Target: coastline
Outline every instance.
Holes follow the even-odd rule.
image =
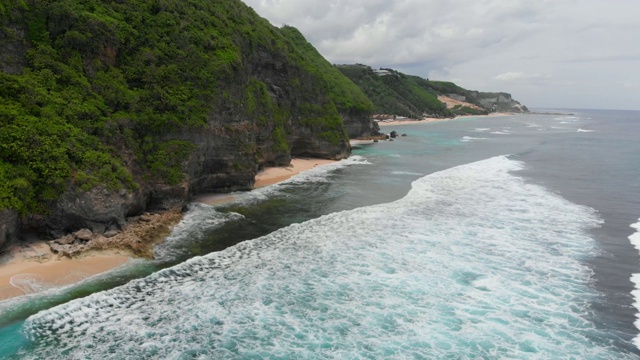
[[[33,239],[11,246],[6,254],[0,256],[0,301],[46,289],[60,287],[76,283],[93,276],[113,270],[138,257],[152,257],[152,247],[166,238],[174,227],[182,220],[183,214],[176,210],[161,213],[144,215],[132,218],[123,231],[110,238],[95,234],[88,242],[79,242],[76,238],[75,245],[64,245],[66,240],[73,239],[73,235],[50,241]],[[256,175],[254,189],[260,188],[282,182],[306,170],[336,162],[335,160],[308,158],[294,158],[288,166],[278,167],[266,167]],[[421,124],[453,120],[470,117],[485,117],[514,115],[510,113],[494,113],[487,115],[468,115],[451,118],[433,118],[378,121],[380,127],[399,125]],[[211,205],[221,205],[235,200],[234,194],[200,194],[191,201]],[[352,146],[371,143],[375,140],[351,140]],[[50,246],[51,242],[61,252],[55,253]]]
[[[434,118],[412,119],[392,120],[378,121],[378,126],[383,127],[398,125],[403,125],[422,124],[436,122],[450,121],[458,119],[478,117],[496,117],[516,115],[513,113],[501,112],[497,112],[486,115],[463,115],[457,116],[453,118]]]
[[[308,158],[293,158],[288,166],[278,167],[266,167],[258,173],[255,177],[254,189],[256,189],[282,182],[304,171],[309,170],[315,167],[330,164],[336,162],[335,160]],[[233,194],[222,194],[213,193],[209,194],[201,194],[195,197],[192,201],[210,205],[219,205],[233,201],[235,198]]]
[[[161,213],[144,215],[132,218],[123,231],[109,238],[99,235],[94,235],[86,243],[75,240],[76,245],[61,245],[69,240],[73,240],[72,234],[64,238],[49,241],[33,239],[11,246],[6,253],[0,257],[0,302],[13,298],[53,288],[57,288],[77,283],[93,276],[114,270],[139,257],[152,257],[152,247],[166,238],[174,227],[182,220],[183,214],[176,210]],[[256,175],[254,189],[272,185],[286,180],[306,170],[336,162],[336,160],[305,158],[294,158],[288,167],[267,167]],[[235,197],[231,194],[201,194],[192,201],[212,205],[219,205],[233,201]],[[63,252],[53,253],[50,244],[57,248],[62,248]]]
[[[116,269],[132,260],[131,256],[112,251],[100,251],[93,253],[87,253],[77,258],[61,258],[39,261],[29,258],[10,258],[6,264],[0,265],[0,301],[34,293],[53,288],[57,288],[77,283],[96,275]]]
[[[20,243],[12,245],[0,259],[0,301],[49,289],[70,285],[117,268],[136,258],[151,258],[153,246],[162,241],[170,234],[172,228],[182,220],[183,214],[178,210],[169,210],[162,213],[146,214],[129,219],[123,231],[113,234],[89,234],[83,241],[78,238],[78,232],[61,238],[47,241],[32,237]]]

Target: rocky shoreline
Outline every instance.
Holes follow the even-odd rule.
[[[53,240],[40,240],[35,235],[22,242],[15,243],[7,249],[0,259],[0,264],[5,265],[13,261],[35,261],[40,263],[65,258],[81,258],[89,254],[113,252],[131,257],[153,258],[152,250],[154,246],[165,239],[170,233],[173,227],[181,221],[184,214],[179,208],[162,212],[152,213],[146,213],[140,216],[128,218],[126,224],[121,231],[109,231],[103,234],[95,233],[86,228]]]
[[[27,233],[23,240],[14,242],[0,258],[0,301],[10,298],[34,292],[28,285],[21,286],[16,284],[14,280],[24,275],[30,276],[35,274],[45,286],[58,287],[80,281],[94,275],[111,270],[134,258],[154,258],[153,249],[155,245],[165,240],[172,230],[184,217],[184,207],[175,206],[168,209],[125,218],[119,230],[112,228],[103,232],[84,228],[69,234],[50,240],[44,240],[34,232]],[[290,166],[266,168],[256,176],[255,187],[265,186],[280,182],[309,169],[335,162],[335,160],[304,158],[292,159]],[[233,201],[233,194],[204,194],[193,198],[194,201],[212,205]]]
[[[162,241],[170,234],[172,228],[182,220],[184,212],[175,209],[163,212],[153,213],[148,213],[135,217],[127,219],[127,223],[122,231],[108,231],[103,234],[96,234],[88,229],[83,229],[54,240],[46,241],[53,254],[73,258],[92,251],[115,250],[126,253],[132,256],[148,258],[153,258],[153,246]]]
[[[171,232],[173,227],[181,221],[184,214],[179,208],[156,213],[146,213],[139,216],[128,218],[121,231],[109,231],[103,234],[95,233],[88,229],[83,229],[56,239],[47,241],[39,239],[35,236],[29,236],[26,240],[12,245],[0,258],[0,301],[23,295],[40,292],[44,289],[55,288],[76,283],[101,273],[112,270],[128,262],[134,258],[153,258],[153,247],[164,240]]]

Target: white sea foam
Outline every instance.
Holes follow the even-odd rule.
[[[594,130],[589,130],[580,128],[576,131],[579,132],[587,133],[594,132]]]
[[[488,128],[475,128],[474,130],[477,132],[486,132],[492,129]]]
[[[392,171],[392,174],[395,175],[403,175],[420,176],[424,176],[424,174],[422,173],[413,172],[405,171]]]
[[[201,237],[204,233],[220,227],[230,221],[236,221],[244,218],[241,214],[233,213],[222,213],[217,210],[219,206],[196,203],[192,203],[183,219],[172,231],[165,241],[156,246],[154,250],[155,258],[164,261],[174,259],[189,252],[189,244]],[[275,184],[245,192],[234,192],[232,201],[222,205],[247,205],[263,201],[280,193],[285,188],[289,186],[310,183],[319,183],[328,182],[330,176],[334,171],[348,166],[359,165],[368,165],[372,164],[363,156],[355,155],[343,160],[306,170],[284,181]]]
[[[509,135],[512,133],[505,131],[494,131],[496,132],[491,132],[491,134],[502,135]]]
[[[172,229],[171,234],[162,242],[154,248],[154,257],[159,260],[166,261],[176,258],[181,255],[188,254],[189,250],[189,244],[202,237],[205,232],[213,230],[221,226],[230,221],[235,221],[245,218],[240,214],[231,212],[227,213],[218,212],[214,206],[197,203],[191,203],[189,208],[182,221]]]
[[[251,192],[234,193],[235,200],[234,203],[249,203],[257,201],[261,201],[274,195],[284,188],[288,186],[309,183],[321,183],[330,181],[330,175],[337,170],[345,167],[357,165],[372,165],[364,156],[354,155],[346,159],[336,162],[316,167],[302,172],[284,181],[271,185],[250,191]]]
[[[13,286],[21,290],[25,294],[33,294],[43,292],[54,287],[46,283],[42,278],[42,277],[36,274],[22,273],[21,274],[17,274],[11,277],[9,282]]]
[[[460,140],[463,142],[469,142],[479,140],[487,140],[487,138],[475,137],[465,136]]]
[[[554,119],[556,120],[567,123],[568,122],[576,122],[582,120],[582,118],[577,116],[561,116]]]
[[[239,244],[223,251],[196,258],[118,288],[88,296],[37,314],[26,320],[23,331],[34,341],[27,358],[269,358],[579,358],[618,359],[626,357],[610,346],[611,335],[599,330],[589,321],[589,300],[598,296],[589,285],[591,272],[580,260],[592,253],[594,243],[586,231],[601,222],[592,209],[576,205],[540,187],[526,183],[510,172],[524,168],[522,163],[503,157],[498,157],[428,175],[414,182],[407,196],[395,202],[335,213],[278,230],[269,235]]]
[[[632,275],[631,280],[635,284],[635,289],[631,292],[634,298],[634,307],[639,311],[636,315],[636,320],[634,323],[635,327],[640,330],[640,273]],[[629,239],[631,243],[636,249],[640,251],[640,220],[639,218],[639,222],[634,224],[630,225],[636,232],[629,236]],[[634,345],[640,349],[640,334],[634,340]]]
[[[372,165],[364,156],[354,155],[346,159],[336,162],[317,167],[304,171],[293,177],[279,184],[280,185],[284,185],[314,182],[328,182],[330,173],[342,168],[355,165]]]

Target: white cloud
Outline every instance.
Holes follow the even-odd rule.
[[[334,63],[362,63],[377,67],[391,67],[411,74],[444,80],[461,79],[460,86],[489,91],[507,91],[527,105],[544,107],[564,100],[567,107],[613,107],[599,102],[604,98],[590,95],[611,86],[608,91],[620,91],[620,81],[640,83],[640,49],[637,38],[640,28],[637,16],[640,12],[640,1],[634,0],[541,0],[537,1],[517,0],[329,0],[245,0],[246,3],[277,26],[287,24],[297,27],[328,60]],[[634,109],[640,106],[635,99],[628,104],[616,105]]]
[[[497,80],[504,81],[520,81],[524,80],[529,81],[533,80],[534,81],[545,81],[551,79],[551,74],[529,74],[522,72],[507,72],[498,75],[494,78]]]

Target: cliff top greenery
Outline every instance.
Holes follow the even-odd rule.
[[[514,110],[509,103],[497,104],[495,108],[489,107],[481,101],[487,99],[494,99],[501,97],[511,100],[511,95],[503,92],[496,93],[475,91],[465,89],[452,82],[440,81],[435,81],[411,75],[407,75],[392,69],[386,68],[375,70],[366,65],[360,64],[353,65],[337,65],[339,70],[361,88],[374,104],[374,112],[380,114],[392,114],[421,119],[423,115],[449,117],[457,115],[475,115],[486,114],[490,111],[496,110],[510,111]],[[437,100],[439,95],[455,95],[463,97],[466,102],[478,106],[484,110],[459,105],[448,110],[445,104]]]
[[[281,32],[296,45],[296,48],[301,52],[304,57],[307,70],[319,76],[325,81],[328,92],[339,111],[357,111],[372,112],[375,106],[358,86],[324,58],[317,51],[304,37],[296,28],[286,25],[281,28]]]
[[[371,109],[371,103],[351,82],[332,69],[294,28],[278,30],[238,0],[210,1],[198,0],[0,0],[0,209],[16,209],[22,214],[43,212],[48,204],[70,185],[86,190],[101,185],[114,189],[125,188],[136,189],[139,181],[159,181],[171,184],[179,183],[183,178],[182,164],[193,149],[193,143],[168,138],[166,134],[181,128],[203,126],[227,92],[225,88],[246,68],[247,54],[260,47],[284,54],[294,65],[321,76],[330,95],[339,109]],[[330,105],[323,113],[314,112],[315,119],[327,119],[323,136],[333,141],[344,135],[344,128],[336,122],[336,106]],[[280,115],[273,131],[278,151],[289,151],[283,125],[284,121]],[[247,92],[263,93],[264,84],[248,81]],[[261,101],[271,101],[266,94]]]
[[[445,105],[437,99],[437,93],[421,85],[416,81],[417,77],[411,76],[389,69],[383,69],[387,73],[379,75],[369,66],[357,64],[355,65],[337,65],[338,69],[360,87],[373,103],[375,107],[374,113],[385,114],[393,114],[415,118],[422,118],[423,114],[428,114],[436,116],[451,116]]]

